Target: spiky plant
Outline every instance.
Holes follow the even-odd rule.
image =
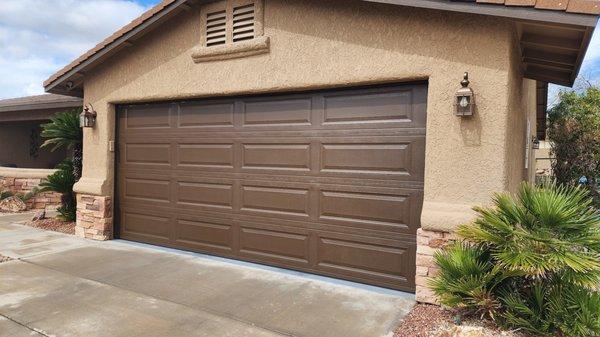
[[[434,255],[435,261],[440,270],[439,275],[430,281],[429,285],[439,298],[441,303],[449,307],[461,309],[467,313],[473,313],[495,319],[495,313],[500,309],[500,303],[495,294],[496,288],[512,275],[493,265],[489,251],[485,249],[463,242],[457,242],[448,246]]]
[[[523,273],[529,279],[542,279],[551,280],[556,278],[594,290],[600,282],[600,216],[593,207],[587,191],[581,188],[548,183],[540,186],[522,184],[515,199],[507,194],[497,194],[494,199],[495,208],[475,208],[479,215],[476,222],[459,227],[458,233],[466,239],[489,249],[496,265],[500,266],[507,271]]]
[[[73,164],[71,160],[66,160],[57,165],[57,171],[51,175],[44,181],[39,184],[39,192],[53,191],[61,194],[61,205],[57,210],[59,213],[61,218],[66,221],[74,221],[76,217],[76,202],[75,195],[73,191],[73,186],[76,181],[73,172]]]
[[[50,119],[50,122],[42,125],[42,129],[41,136],[46,139],[41,147],[52,147],[51,152],[61,148],[72,149],[73,153],[72,160],[74,166],[73,173],[76,180],[81,177],[82,169],[82,149],[83,133],[79,123],[79,115],[83,109],[78,108],[67,111],[58,113]]]
[[[456,308],[463,308],[495,318],[504,326],[525,330],[537,336],[566,336],[579,337],[600,336],[600,214],[592,205],[592,201],[585,189],[558,185],[552,182],[537,186],[523,184],[515,197],[505,194],[499,194],[494,197],[494,208],[475,208],[479,216],[473,223],[459,227],[458,233],[466,242],[452,244],[434,257],[441,273],[430,284],[443,304]]]

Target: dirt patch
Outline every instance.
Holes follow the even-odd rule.
[[[528,335],[517,332],[509,331],[502,331],[489,321],[482,320],[471,317],[463,318],[460,325],[456,325],[455,320],[456,315],[452,311],[445,310],[438,306],[422,304],[417,304],[405,318],[396,331],[394,337],[446,337],[463,336],[508,337],[527,337]],[[466,332],[477,331],[470,334]]]
[[[6,262],[12,260],[10,257],[4,256],[0,254],[0,263]]]
[[[437,306],[422,304],[417,304],[405,318],[396,331],[394,337],[430,337],[434,331],[443,324],[451,322],[452,318],[451,313]]]
[[[70,222],[64,221],[54,218],[49,218],[45,219],[25,222],[25,225],[40,229],[54,231],[72,235],[76,234],[75,233],[75,222]]]

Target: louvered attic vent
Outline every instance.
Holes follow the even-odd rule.
[[[206,46],[212,46],[224,44],[226,43],[226,25],[227,23],[226,10],[220,11],[207,14],[206,23]]]
[[[255,38],[255,12],[254,3],[246,5],[233,8],[233,17],[232,38],[233,42],[243,41]]]

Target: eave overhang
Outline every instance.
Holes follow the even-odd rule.
[[[585,14],[551,10],[542,10],[531,7],[507,6],[481,3],[470,1],[426,0],[362,0],[369,2],[465,13],[510,18],[515,19],[519,41],[524,76],[531,79],[568,86],[572,86],[578,74],[598,19],[597,14]],[[204,2],[210,2],[210,0],[165,0],[160,4],[135,21],[101,43],[93,49],[52,76],[43,83],[46,92],[79,97],[83,97],[83,82],[86,73],[101,62],[118,52],[134,44],[144,35],[153,30],[163,22],[184,10],[189,10],[191,5]]]

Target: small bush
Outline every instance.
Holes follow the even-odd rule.
[[[522,185],[516,198],[506,194],[495,195],[493,208],[475,208],[479,216],[474,223],[459,227],[458,234],[465,240],[451,245],[436,255],[436,262],[440,269],[440,275],[429,284],[444,305],[482,314],[507,327],[524,329],[538,336],[600,336],[600,312],[598,287],[600,283],[600,216],[594,208],[587,191],[577,187],[565,187],[551,183],[537,187],[527,184]]]
[[[76,182],[76,178],[73,174],[73,163],[69,160],[65,160],[57,166],[57,171],[53,174],[47,177],[47,179],[40,184],[39,192],[53,191],[61,194],[61,206],[56,209],[62,219],[66,221],[75,221],[76,217],[76,199],[73,191],[73,187]]]

